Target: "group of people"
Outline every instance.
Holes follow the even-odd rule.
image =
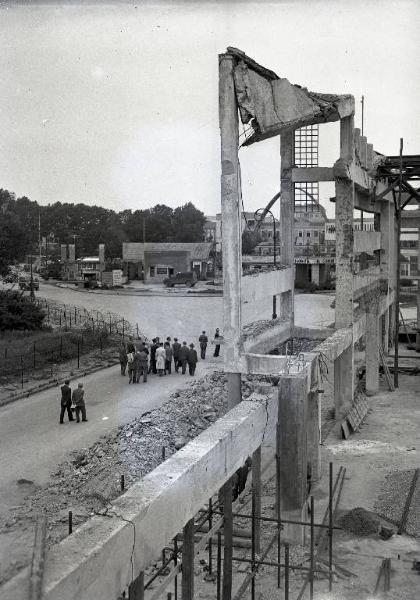
[[[73,421],[80,422],[80,417],[81,415],[83,423],[88,421],[86,415],[86,409],[84,395],[83,383],[78,383],[78,386],[73,391],[69,384],[70,384],[70,380],[65,380],[64,384],[61,388],[61,399],[60,424],[63,424],[65,412],[67,411],[69,421]],[[76,420],[73,415],[73,410],[74,409]]]
[[[172,365],[175,372],[185,374],[188,366],[189,375],[194,376],[198,359],[198,354],[194,343],[181,342],[175,337],[172,342],[171,337],[167,337],[165,342],[161,342],[159,337],[153,338],[152,343],[148,345],[145,340],[140,339],[135,342],[131,336],[127,344],[121,343],[119,350],[119,358],[121,369],[121,375],[125,376],[128,372],[129,383],[139,383],[141,378],[146,382],[148,374],[157,374],[161,377],[172,372]],[[198,339],[200,351],[200,359],[205,360],[209,336],[203,330]],[[215,344],[214,356],[219,356],[220,350],[220,344]],[[218,329],[216,328],[215,339],[221,337]]]
[[[125,376],[128,371],[129,383],[139,383],[141,378],[146,382],[148,374],[157,374],[161,376],[172,373],[172,362],[176,373],[186,374],[187,366],[190,375],[194,376],[198,359],[198,355],[193,342],[188,345],[184,340],[181,344],[175,336],[172,343],[171,337],[167,337],[165,342],[161,342],[159,337],[154,338],[150,345],[140,338],[134,342],[131,336],[127,344],[121,343],[119,350],[119,360],[121,368],[121,375]],[[66,411],[69,421],[87,422],[83,383],[78,383],[77,387],[72,391],[70,380],[66,380],[61,387],[61,399],[60,424],[63,424]],[[208,337],[203,330],[198,339],[201,360],[205,360],[208,343]],[[220,353],[220,344],[216,343],[221,336],[217,327],[214,337],[215,348],[213,356],[218,357]]]

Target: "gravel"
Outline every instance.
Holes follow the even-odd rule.
[[[400,522],[415,470],[412,470],[404,470],[392,471],[387,475],[383,484],[377,501],[375,504],[375,510],[379,513],[398,523]],[[408,515],[406,531],[409,535],[420,537],[420,481],[418,480],[412,499]]]

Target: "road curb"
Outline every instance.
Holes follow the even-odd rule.
[[[5,400],[0,400],[0,408],[16,401],[24,398],[28,398],[33,395],[42,391],[56,387],[60,384],[59,380],[51,381],[51,380],[46,383],[39,385],[38,387],[23,391],[17,394],[4,399]],[[117,359],[116,361],[110,362],[106,365],[98,367],[93,367],[82,372],[77,375],[79,377],[84,377],[91,374],[111,367],[120,363]]]

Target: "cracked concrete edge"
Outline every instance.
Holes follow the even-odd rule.
[[[50,381],[46,383],[42,384],[37,387],[26,390],[19,393],[15,395],[10,396],[4,399],[0,399],[0,408],[16,401],[24,398],[28,398],[33,395],[42,391],[53,388],[59,386],[60,380],[55,380],[54,382]],[[106,365],[100,366],[96,366],[85,370],[77,374],[78,377],[84,377],[88,375],[111,367],[119,364],[119,360],[109,361]]]

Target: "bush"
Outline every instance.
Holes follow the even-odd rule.
[[[27,297],[20,292],[0,291],[0,331],[13,330],[34,330],[41,329],[46,313],[42,310]]]

